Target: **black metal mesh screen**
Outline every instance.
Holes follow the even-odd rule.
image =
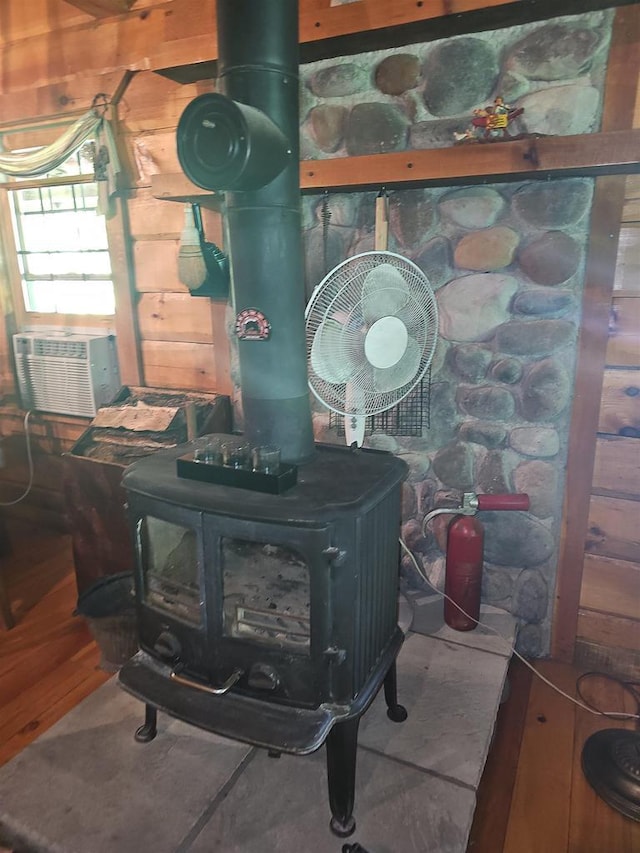
[[[430,427],[431,367],[409,395],[392,408],[367,418],[365,430],[365,435],[370,435],[376,432],[396,436],[420,437],[423,429]],[[329,427],[337,430],[338,436],[344,436],[344,416],[330,412]]]

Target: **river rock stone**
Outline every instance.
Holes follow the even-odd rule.
[[[396,453],[399,449],[398,440],[393,436],[382,433],[374,433],[366,439],[366,446],[372,449],[394,453]]]
[[[437,222],[435,210],[430,193],[422,189],[410,189],[398,193],[394,193],[389,202],[389,223],[391,231],[400,245],[406,248],[414,248],[421,245],[433,230]]]
[[[337,151],[343,143],[345,122],[348,114],[347,107],[329,104],[321,104],[311,109],[308,115],[308,129],[311,137],[315,143],[322,151],[330,153]]]
[[[454,396],[454,389],[451,382],[432,382],[431,389],[430,414],[430,427],[422,432],[427,446],[426,450],[436,450],[451,441],[455,436],[459,418]]]
[[[438,376],[445,364],[448,354],[449,349],[451,345],[440,336],[438,336],[434,353],[431,364],[431,376]]]
[[[417,509],[417,504],[416,495],[413,486],[405,481],[402,485],[401,505],[402,519],[403,523],[410,520],[415,517]]]
[[[416,483],[423,481],[426,477],[430,468],[430,459],[426,453],[408,452],[402,452],[401,457],[409,466],[409,473],[407,478],[409,482]]]
[[[323,98],[342,97],[355,94],[367,87],[368,79],[368,74],[363,68],[354,63],[342,61],[340,63],[323,68],[313,73],[308,82],[309,89],[317,96]]]
[[[559,451],[560,445],[558,432],[555,428],[538,426],[540,427],[516,427],[510,431],[509,444],[512,449],[523,455],[531,457],[543,457],[547,458],[556,456]]]
[[[482,601],[488,604],[496,605],[509,599],[512,595],[514,582],[513,578],[509,572],[503,568],[489,566],[485,564],[483,569],[482,578]]]
[[[505,210],[506,202],[503,196],[494,189],[486,187],[468,187],[447,193],[440,199],[439,206],[441,213],[463,228],[470,229],[484,228],[494,225]]]
[[[493,386],[481,386],[479,387],[465,387],[459,388],[456,396],[459,408],[466,414],[480,419],[501,420],[510,420],[515,411],[514,397],[509,389]]]
[[[549,530],[539,521],[522,512],[485,512],[482,517],[485,528],[485,560],[499,566],[517,566],[523,568],[535,567],[548,560],[555,550],[555,542]]]
[[[347,119],[345,131],[346,146],[348,154],[352,156],[381,153],[405,149],[409,124],[407,117],[393,105],[380,103],[369,102],[357,104],[352,108]]]
[[[537,91],[521,98],[517,105],[524,109],[524,113],[519,119],[524,125],[528,133],[537,133],[555,135],[573,135],[591,132],[596,129],[600,108],[601,96],[599,90],[592,86],[574,85],[565,85]]]
[[[515,384],[521,379],[523,371],[522,363],[512,358],[502,358],[494,363],[491,367],[490,373],[491,377],[497,381],[507,384]]]
[[[592,192],[592,184],[580,179],[543,183],[537,182],[526,185],[515,193],[512,200],[513,209],[522,220],[536,228],[557,229],[573,225],[580,221],[590,208]]]
[[[325,259],[325,238],[322,226],[318,225],[306,231],[304,235],[305,253],[305,289],[307,297],[310,297],[313,290],[322,280],[329,271],[346,257],[348,247],[353,239],[354,230],[337,226],[328,226],[326,237],[326,263]]]
[[[489,97],[497,79],[499,69],[496,54],[492,47],[484,41],[471,37],[464,37],[440,42],[430,50],[424,65],[423,74],[425,79],[424,100],[429,112],[437,116],[450,116],[465,112]]]
[[[556,316],[567,312],[575,307],[575,299],[569,291],[538,289],[531,289],[519,293],[515,298],[513,305],[514,313],[529,316]]]
[[[506,442],[506,429],[500,424],[480,420],[464,421],[460,426],[458,434],[462,441],[479,444],[489,449],[495,449],[504,446]]]
[[[454,263],[461,268],[491,271],[501,269],[509,265],[513,259],[515,251],[519,243],[519,235],[513,230],[505,226],[497,226],[495,227],[471,232],[462,237],[456,247],[454,254]]]
[[[431,478],[427,478],[415,484],[415,489],[419,516],[422,517],[434,507],[434,498],[437,488],[437,481]]]
[[[411,519],[402,524],[401,531],[403,540],[411,551],[422,553],[428,553],[428,544],[423,535],[421,525],[416,519]]]
[[[546,359],[536,363],[529,369],[522,382],[522,396],[521,403],[523,417],[528,421],[537,422],[555,418],[567,407],[570,401],[571,384],[568,373],[560,364],[552,359]]]
[[[515,71],[509,70],[503,70],[497,90],[500,92],[506,103],[510,104],[517,100],[530,90],[530,81],[523,75]]]
[[[440,332],[445,338],[462,342],[483,340],[490,336],[496,328],[506,321],[510,315],[508,307],[514,294],[519,287],[516,279],[508,275],[497,273],[483,273],[470,275],[455,279],[438,290],[437,297],[440,313]]]
[[[574,78],[587,71],[600,41],[599,32],[581,26],[562,22],[554,22],[535,30],[526,36],[513,47],[505,63],[509,69],[534,80],[550,81]]]
[[[581,257],[581,251],[579,246],[573,238],[561,231],[551,231],[538,238],[520,251],[519,258],[520,266],[525,274],[536,283],[548,286],[556,285],[566,281],[574,275],[578,269]]]
[[[469,381],[476,382],[485,376],[490,361],[492,356],[491,352],[481,345],[475,344],[470,344],[452,347],[449,353],[449,358],[452,368],[457,375],[464,380]]]
[[[509,491],[504,469],[504,459],[503,454],[499,451],[493,450],[488,453],[478,466],[477,481],[477,491],[481,493],[496,494],[501,494]]]
[[[503,352],[518,355],[536,356],[549,354],[574,340],[576,331],[575,325],[568,321],[560,319],[546,319],[544,320],[533,320],[526,322],[516,320],[505,323],[498,328],[495,339],[497,349]]]
[[[375,86],[384,94],[397,96],[417,86],[420,78],[420,61],[414,54],[401,53],[390,55],[381,61],[375,71]]]
[[[533,658],[540,657],[544,649],[544,640],[542,630],[540,624],[525,624],[518,632],[516,646],[516,650],[522,655],[527,658]]]
[[[450,147],[455,139],[455,133],[463,133],[468,123],[468,118],[452,118],[439,120],[421,121],[413,123],[410,129],[408,147],[413,150],[432,149]]]
[[[545,618],[548,606],[548,588],[544,577],[534,569],[528,569],[520,573],[515,582],[513,590],[511,612],[528,623],[538,624]]]
[[[556,466],[541,460],[527,460],[519,464],[515,469],[513,474],[515,491],[528,494],[530,499],[530,512],[540,518],[549,518],[557,507],[558,475]]]
[[[474,481],[474,455],[469,445],[459,441],[454,441],[438,450],[433,460],[433,470],[443,484],[451,488],[463,490],[471,488]]]
[[[436,290],[451,280],[452,270],[452,255],[451,244],[447,238],[439,236],[429,241],[419,253],[415,259],[415,263],[425,274],[432,288]]]

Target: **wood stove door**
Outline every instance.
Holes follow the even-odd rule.
[[[130,496],[129,511],[133,525],[136,550],[136,589],[140,645],[146,651],[172,665],[187,664],[190,672],[197,676],[207,678],[211,654],[206,606],[206,578],[203,548],[202,513],[145,498],[139,502],[136,496]]]
[[[331,544],[331,526],[309,528],[236,519],[214,519],[213,525],[205,520],[205,554],[216,554],[211,562],[219,567],[215,580],[215,615],[210,626],[214,632],[215,658],[218,678],[223,679],[231,670],[242,669],[243,675],[235,689],[258,698],[314,707],[327,698],[327,665],[324,652],[328,645],[329,621],[329,565],[327,554]]]

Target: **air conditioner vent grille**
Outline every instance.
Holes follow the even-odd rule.
[[[55,333],[43,335],[32,332],[24,332],[14,336],[15,363],[22,404],[24,408],[78,416],[94,417],[100,407],[111,402],[121,388],[114,337],[107,335],[86,335]]]

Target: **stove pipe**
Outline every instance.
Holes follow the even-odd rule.
[[[232,302],[236,317],[245,434],[252,444],[274,444],[280,447],[283,461],[298,463],[311,459],[314,448],[306,362],[303,268],[299,179],[299,153],[298,0],[217,0],[217,12],[219,93],[199,96],[187,106],[178,125],[178,154],[183,170],[194,183],[209,190],[225,190],[226,251],[230,259]]]

